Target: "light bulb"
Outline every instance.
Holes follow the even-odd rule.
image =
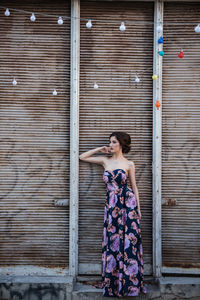
[[[92,23],[91,20],[88,20],[87,24],[86,22],[86,27],[90,29],[92,27]]]
[[[139,80],[138,76],[136,76],[135,82],[138,83],[140,82],[140,78]]]
[[[35,15],[34,14],[33,12],[30,18],[30,19],[33,23],[36,19]]]
[[[126,29],[125,23],[123,22],[121,22],[120,28],[119,26],[120,31],[125,31]]]
[[[8,8],[7,8],[4,14],[6,15],[4,16],[10,16],[10,12]]]
[[[165,52],[164,54],[164,51],[158,51],[158,53],[160,56],[164,56]]]
[[[184,56],[183,50],[182,49],[178,55],[179,58],[183,58]]]
[[[155,104],[155,105],[157,109],[157,111],[160,107],[161,106],[160,101],[157,100]]]
[[[157,31],[158,33],[162,32],[162,26],[160,25],[157,26]]]
[[[194,29],[196,33],[200,33],[200,24],[198,24]]]
[[[53,94],[55,96],[57,96],[57,92],[56,89],[54,89]]]
[[[15,87],[17,84],[17,82],[15,78],[14,79],[12,83]]]
[[[94,85],[94,89],[98,89],[98,84],[96,82]]]
[[[63,20],[62,17],[59,17],[58,21],[57,21],[59,25],[62,25],[63,24]]]
[[[158,76],[159,75],[154,74],[152,77],[153,80],[157,80]]]

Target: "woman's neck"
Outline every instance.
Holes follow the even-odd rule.
[[[119,160],[122,159],[120,160],[124,159],[124,158],[123,154],[119,152],[120,153],[114,153],[112,157],[113,160]]]

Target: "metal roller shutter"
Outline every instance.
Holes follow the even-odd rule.
[[[174,268],[174,272],[185,272],[192,273],[200,271],[200,205],[199,201],[200,189],[200,177],[199,173],[200,165],[200,158],[199,154],[200,150],[200,100],[199,96],[200,92],[199,80],[200,76],[199,52],[200,46],[200,35],[194,32],[194,27],[199,23],[200,7],[200,3],[165,3],[164,16],[164,22],[168,22],[164,27],[164,45],[165,53],[163,67],[163,118],[162,129],[163,133],[162,142],[162,245],[163,267],[170,267]],[[184,58],[178,58],[178,54],[182,47],[184,54]],[[176,22],[179,24],[172,24]]]
[[[43,1],[37,0],[35,1],[1,1],[2,6],[34,12],[36,17],[36,22],[30,22],[30,14],[10,10],[11,15],[7,18],[4,14],[5,10],[1,8],[0,26],[1,30],[0,37],[0,83],[1,87],[0,100],[0,111],[1,115],[0,124],[1,153],[0,168],[0,191],[1,195],[0,208],[1,212],[0,225],[1,236],[0,259],[0,265],[31,265],[43,267],[68,267],[69,253],[69,208],[54,206],[54,200],[69,200],[69,108],[70,54],[70,20],[65,20],[62,26],[57,25],[57,17],[40,15],[36,12],[53,15],[70,15],[70,1]],[[18,84],[13,87],[12,82],[15,76]],[[57,97],[52,94],[54,88],[58,91]]]
[[[135,161],[136,167],[136,181],[138,186],[143,217],[141,223],[143,239],[145,274],[151,274],[152,258],[152,89],[153,31],[153,3],[127,2],[105,2],[81,1],[81,18],[101,19],[101,23],[95,20],[91,29],[85,28],[86,21],[81,20],[81,46],[80,85],[80,153],[104,145],[108,144],[110,132],[118,130],[126,131],[132,136],[132,151],[126,155],[127,159]],[[101,166],[88,163],[80,162],[80,206],[79,215],[79,260],[80,266],[79,273],[91,273],[101,274],[101,249],[103,222],[103,214],[105,198],[105,186],[102,178],[103,170]],[[126,32],[121,32],[119,28],[121,21],[126,21]],[[136,71],[142,81],[136,85],[135,80]],[[95,81],[99,86],[98,90],[93,88]],[[112,19],[120,21],[111,23]],[[136,22],[129,24],[128,20]],[[150,24],[145,22],[150,20]]]

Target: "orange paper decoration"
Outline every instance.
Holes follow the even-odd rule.
[[[158,110],[160,106],[161,105],[159,101],[156,101],[155,107],[156,106]]]

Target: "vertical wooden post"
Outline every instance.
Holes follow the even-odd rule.
[[[158,55],[158,51],[162,50],[163,45],[158,43],[158,39],[163,35],[163,30],[159,33],[156,27],[160,25],[163,29],[163,9],[164,3],[159,0],[154,1],[154,43],[153,66],[153,73],[157,75],[158,79],[153,81],[153,167],[152,165],[153,176],[153,215],[153,275],[156,279],[161,277],[162,258],[162,251],[161,246],[162,242],[161,237],[161,210],[162,206],[161,199],[161,165],[162,161],[161,158],[162,136],[162,56]],[[160,101],[161,105],[159,109],[156,108],[155,104],[157,100]]]
[[[75,277],[78,273],[78,222],[79,200],[79,134],[79,86],[80,64],[80,0],[71,0],[71,56],[70,97],[70,237],[69,270],[69,274]]]

